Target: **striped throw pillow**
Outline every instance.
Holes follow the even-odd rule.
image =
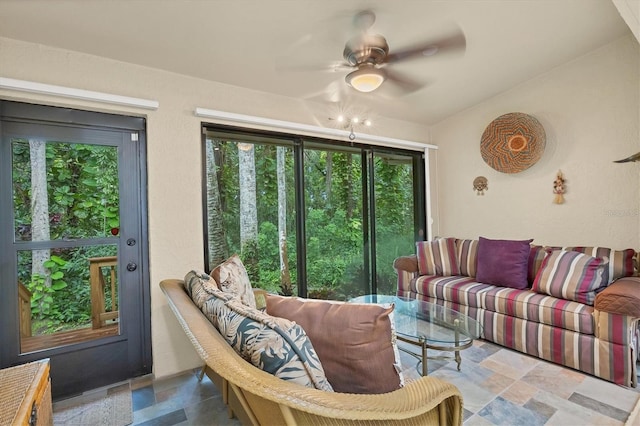
[[[561,299],[570,300],[586,304],[593,305],[597,291],[607,286],[608,270],[609,263],[607,258],[596,258],[576,251],[554,250],[549,250],[535,279],[532,289],[538,293],[547,294]]]
[[[417,251],[418,267],[420,275],[427,275],[450,276],[460,274],[457,261],[456,242],[455,238],[440,238],[430,241],[419,241],[416,243]]]
[[[564,250],[571,251],[575,251],[589,255],[593,257],[605,258],[605,257],[609,259],[608,273],[608,282],[609,284],[620,278],[634,275],[634,263],[633,259],[636,252],[632,249],[618,250],[602,247],[574,247],[565,247]]]
[[[471,277],[476,277],[477,264],[478,240],[464,239],[460,239],[456,241],[457,247],[457,258],[460,275]]]

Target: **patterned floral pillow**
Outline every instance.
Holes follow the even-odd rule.
[[[545,258],[533,284],[532,289],[537,292],[550,295],[558,298],[575,301],[593,306],[596,293],[607,286],[608,268],[608,259],[595,258],[575,251],[553,250],[548,250]]]
[[[184,281],[186,290],[196,306],[200,309],[202,309],[203,304],[212,296],[211,291],[219,291],[217,284],[212,277],[201,271],[195,270],[190,270],[185,276]]]
[[[239,256],[235,254],[211,271],[211,275],[217,284],[220,290],[235,297],[238,297],[248,307],[256,308],[256,303],[255,298],[247,272]]]
[[[292,381],[301,385],[327,391],[334,391],[325,376],[322,365],[311,343],[302,327],[291,321],[281,318],[273,317],[263,312],[245,305],[236,298],[225,294],[217,294],[221,297],[212,297],[204,303],[202,311],[236,352],[255,366],[284,380]]]

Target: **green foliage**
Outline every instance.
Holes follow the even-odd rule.
[[[111,236],[111,229],[119,227],[119,186],[117,162],[117,148],[110,146],[105,146],[48,141],[45,148],[46,164],[35,165],[46,170],[49,214],[50,240],[89,238]],[[34,329],[50,332],[80,325],[90,321],[89,257],[117,255],[117,249],[114,245],[71,249],[52,249],[50,258],[44,262],[48,277],[32,273],[32,262],[30,252],[21,252],[18,259],[18,277],[32,293],[32,313],[38,325],[34,325]],[[13,197],[17,240],[27,241],[31,240],[31,162],[29,141],[24,139],[12,139],[12,163]]]
[[[370,292],[371,287],[364,270],[364,246],[366,238],[363,234],[363,200],[361,155],[359,149],[348,152],[317,149],[304,149],[304,189],[306,222],[307,286],[309,297],[343,299]],[[404,157],[404,162],[398,160],[399,156],[376,154],[374,158],[374,186],[373,190],[376,206],[377,276],[378,293],[395,293],[396,275],[392,265],[395,257],[414,252],[414,229],[413,170],[410,156]],[[257,262],[249,266],[253,285],[274,292],[280,292],[280,255],[279,251],[276,146],[255,144],[257,195],[257,214],[259,226],[257,245]],[[231,252],[240,252],[239,172],[236,141],[215,140],[216,146],[220,147],[220,164],[217,164],[221,201],[227,239]],[[285,169],[287,197],[287,254],[292,282],[297,288],[297,255],[294,167],[292,149],[287,148]],[[253,251],[242,248],[243,258],[254,258]]]
[[[64,279],[65,275],[64,270],[67,263],[65,260],[57,256],[52,256],[49,260],[45,261],[44,266],[48,269],[51,285],[46,285],[47,277],[39,274],[33,274],[30,281],[26,285],[27,289],[32,293],[31,304],[32,315],[37,318],[41,318],[53,316],[59,313],[58,308],[54,302],[54,296],[56,292],[69,286]]]

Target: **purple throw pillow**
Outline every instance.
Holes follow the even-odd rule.
[[[530,286],[527,277],[528,273],[528,262],[530,251],[530,243],[534,240],[493,240],[481,237],[480,236],[478,246],[476,280],[482,283],[519,289],[524,289]]]

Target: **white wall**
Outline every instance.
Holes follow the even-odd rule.
[[[438,207],[435,226],[435,235],[469,238],[480,237],[514,239],[534,238],[538,244],[567,245],[601,245],[618,249],[631,248],[640,249],[639,217],[640,199],[640,163],[614,164],[613,160],[621,159],[640,151],[640,62],[638,41],[629,36],[555,69],[435,125],[432,129],[432,143],[440,147],[437,153],[438,181],[437,185]],[[540,161],[528,169],[517,174],[506,174],[495,171],[484,162],[480,153],[480,139],[487,125],[498,116],[511,112],[521,112],[535,116],[545,128],[547,138],[546,149]],[[559,169],[566,179],[565,205],[553,204],[553,182]],[[483,196],[476,195],[472,188],[473,178],[480,175],[488,177],[489,190]]]
[[[4,38],[0,38],[0,76],[128,96],[157,100],[160,104],[159,110],[151,112],[124,107],[101,105],[86,101],[78,101],[41,95],[19,93],[0,89],[0,98],[101,111],[147,116],[149,225],[152,311],[152,337],[154,372],[158,377],[186,370],[202,364],[168,307],[158,285],[159,281],[166,278],[181,278],[192,268],[203,268],[203,233],[201,199],[201,149],[200,128],[202,120],[194,116],[194,108],[201,107],[315,125],[326,122],[331,111],[321,104],[303,104],[294,100],[97,57]],[[376,120],[375,130],[378,135],[427,143],[428,129],[414,124],[380,118]]]

